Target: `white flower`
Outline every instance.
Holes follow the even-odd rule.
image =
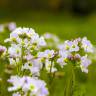
[[[58,62],[63,69],[63,66],[67,64],[66,60],[67,62],[67,58],[64,58],[62,57],[57,59],[57,64]]]
[[[24,58],[25,59],[28,61],[32,60],[34,57],[30,54],[32,53],[29,53],[25,55]]]
[[[21,89],[24,82],[23,83],[23,79],[18,76],[11,76],[10,80],[9,78],[8,81],[8,82],[12,84],[13,86],[8,88],[8,91],[15,91]]]
[[[46,46],[46,47],[50,48],[48,47],[53,48],[58,48],[59,43],[60,45],[60,39],[55,35],[50,33],[46,33],[43,35],[47,43]]]
[[[67,64],[68,58],[68,57],[70,54],[70,52],[65,50],[59,50],[59,58],[57,60],[57,64],[58,62],[63,69],[63,66]]]
[[[13,93],[12,96],[21,96],[21,95],[18,91],[17,93]]]
[[[52,73],[57,71],[57,70],[54,66],[54,62],[52,62],[47,59],[46,59],[45,63],[45,67],[48,73],[50,73],[51,70]]]
[[[27,36],[31,38],[31,37],[34,38],[32,37],[37,35],[38,37],[38,34],[34,32],[36,31],[32,28],[28,28],[27,27],[28,31],[26,31]]]
[[[93,52],[93,46],[89,40],[88,41],[86,37],[85,37],[83,38],[81,44],[82,42],[82,46],[80,47],[84,48],[84,51],[87,52]]]
[[[32,65],[33,64],[25,63],[24,66],[23,65],[21,70],[24,70],[25,69],[30,71],[32,75],[39,76],[39,72],[40,70],[38,66],[37,67]]]
[[[20,58],[13,59],[15,58],[9,58],[9,61],[10,65],[15,65],[15,67],[17,63],[18,64],[20,60],[18,59]]]
[[[17,29],[13,31],[14,33],[14,31],[19,33],[17,34],[20,36],[26,35],[25,36],[32,38],[37,36],[39,34],[35,33],[35,30],[31,28],[27,28],[23,27],[25,28],[18,27],[20,28],[15,28]]]
[[[67,41],[69,40],[65,41],[64,45],[64,49],[69,51],[70,52],[74,52],[75,50],[75,52],[79,51],[78,41],[77,43],[74,39],[74,41]]]
[[[21,41],[21,40],[18,35],[18,32],[17,31],[13,31],[10,35],[10,38],[6,39],[5,40],[4,42],[6,43],[7,42],[20,43]]]
[[[46,87],[46,83],[43,81],[36,79],[35,79],[31,77],[23,77],[25,78],[25,82],[22,88],[22,89],[24,92],[28,92],[29,89],[31,91],[30,96],[35,96],[33,95],[38,96],[47,96],[48,95],[48,91]]]
[[[36,33],[34,33],[31,37],[31,44],[32,44],[36,43],[36,45],[39,39],[39,35]]]
[[[45,33],[44,36],[45,39],[49,40],[53,40],[54,42],[55,44],[55,42],[58,43],[59,42],[59,38],[55,35],[50,33]]]
[[[13,87],[9,87],[8,90],[8,91],[19,91],[20,88],[24,93],[24,94],[23,96],[27,96],[25,95],[26,94],[30,91],[30,96],[35,96],[33,95],[38,96],[47,96],[48,95],[48,91],[46,87],[46,83],[44,81],[36,79],[37,78],[34,78],[26,76],[21,77],[17,76],[11,76],[11,78],[7,81],[11,83],[12,83]],[[18,95],[16,94],[21,95],[17,92],[18,93],[13,95],[13,96],[17,96]]]
[[[12,22],[8,24],[8,28],[11,32],[12,31],[16,29],[16,23],[14,22]]]
[[[59,50],[62,50],[72,52],[78,52],[79,50],[79,46],[78,45],[79,39],[74,39],[76,40],[72,41],[67,40],[63,43],[65,44],[62,44],[58,45]]]
[[[47,33],[44,34],[45,39],[49,39],[53,38],[53,34]]]
[[[38,46],[46,46],[46,41],[45,43],[44,37],[40,37],[38,40]]]
[[[19,28],[21,27],[17,28],[10,34],[10,38],[6,39],[5,42],[10,42],[12,44],[17,44],[24,47],[28,49],[32,49],[33,47],[33,50],[36,49],[34,50],[38,49],[43,46],[46,46],[46,41],[45,43],[44,37],[38,37],[40,36],[36,33],[35,33],[34,29],[30,28]]]
[[[53,58],[55,54],[54,50],[46,50],[43,52],[39,52],[38,55],[39,58]]]
[[[16,65],[16,61],[12,58],[9,58],[9,61],[11,65]]]
[[[0,54],[4,53],[4,51],[5,53],[7,49],[6,48],[6,47],[0,45]]]
[[[90,64],[91,64],[91,60],[88,59],[87,55],[82,57],[81,58],[81,64],[80,65],[82,72],[88,73],[88,69],[87,69]]]
[[[8,53],[10,56],[10,57],[14,58],[19,57],[21,57],[22,52],[20,46],[18,45],[12,44],[10,48],[9,46]]]
[[[25,69],[30,71],[32,75],[40,76],[39,75],[40,70],[42,67],[42,63],[40,59],[34,59],[30,61],[26,61],[28,62],[26,63],[22,66],[22,70],[24,70]]]
[[[62,43],[57,46],[59,50],[64,50],[65,48],[64,43]]]
[[[70,52],[65,50],[60,50],[59,52],[59,56],[64,57],[62,58],[67,58],[70,54]]]

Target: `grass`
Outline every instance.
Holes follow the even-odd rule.
[[[19,16],[18,14],[8,15],[8,17],[6,16],[0,20],[1,22],[5,22],[14,21],[16,22],[18,26],[23,27],[23,26],[27,27],[31,27],[35,29],[40,34],[47,32],[53,33],[58,35],[61,38],[65,40],[67,39],[71,39],[73,38],[86,36],[91,40],[93,44],[96,44],[96,15],[94,14],[91,15],[86,17],[78,17],[70,15],[66,15],[63,13],[55,13],[39,12],[32,12],[34,13],[28,12],[24,12],[26,13],[19,13]],[[82,91],[85,86],[87,88],[87,92],[85,96],[96,96],[96,91],[95,93],[96,85],[96,67],[95,63],[96,63],[95,61],[89,68],[90,70],[87,76],[87,82],[85,83],[83,83],[79,86],[82,86]],[[54,81],[54,85],[55,85],[53,90],[55,94],[51,94],[51,96],[63,96],[64,80],[64,78],[56,78]],[[7,32],[0,34],[0,43],[2,44],[3,40],[9,36],[9,33]],[[80,79],[84,78],[82,76],[78,78],[82,78]],[[1,66],[0,70],[2,68]],[[4,94],[3,96],[5,96]]]

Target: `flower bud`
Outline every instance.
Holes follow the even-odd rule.
[[[6,51],[6,47],[2,46],[0,46],[0,56]]]

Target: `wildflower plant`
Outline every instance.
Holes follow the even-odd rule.
[[[57,61],[60,65],[62,67],[65,65],[69,63],[73,63],[72,67],[73,66],[74,66],[78,68],[79,66],[81,68],[82,72],[88,73],[88,69],[87,68],[91,63],[91,61],[88,57],[88,56],[91,52],[92,54],[94,50],[93,46],[89,40],[88,41],[86,37],[82,38],[83,39],[79,38],[71,41],[68,40],[64,42],[64,44],[59,46],[59,59],[58,57]]]
[[[39,96],[44,96],[48,95],[47,88],[46,89],[46,84],[42,81],[37,78],[34,77],[41,75],[40,74],[40,72],[39,74],[41,67],[42,69],[42,63],[40,58],[38,58],[37,54],[42,48],[43,47],[47,44],[46,43],[43,37],[39,37],[39,36],[34,30],[30,28],[31,29],[27,28],[17,28],[17,29],[13,31],[10,35],[10,38],[6,39],[5,42],[9,42],[10,43],[10,47],[8,47],[8,52],[7,50],[6,54],[9,60],[9,64],[14,66],[16,69],[16,75],[18,76],[12,76],[8,81],[13,84],[13,87],[8,89],[10,90],[8,91],[15,91],[19,92],[20,96],[34,96],[32,95]],[[24,89],[23,91],[23,86],[24,84],[25,83],[26,88]],[[24,78],[24,83],[23,83],[22,79]],[[20,79],[22,83],[20,86]],[[46,91],[46,94],[42,93]],[[30,87],[31,88],[28,88],[26,87]],[[28,82],[27,80],[28,78]]]
[[[77,87],[78,83],[76,86],[76,78],[75,71],[77,70],[81,70],[81,72],[89,73],[88,72],[88,67],[91,63],[90,54],[93,54],[94,50],[94,48],[90,41],[85,37],[83,38],[78,38],[74,40],[69,40],[63,41],[65,42],[61,44],[59,38],[52,34],[47,33],[42,36],[40,36],[36,33],[34,29],[30,28],[23,28],[19,27],[10,33],[10,37],[3,42],[8,43],[9,43],[9,46],[7,48],[2,46],[0,46],[0,58],[6,58],[7,61],[8,59],[8,65],[13,67],[12,71],[13,70],[10,74],[11,75],[9,79],[6,81],[9,82],[11,84],[9,88],[8,86],[8,91],[12,93],[12,96],[46,96],[51,95],[52,85],[51,87],[52,79],[56,78],[56,74],[60,72],[62,69],[65,74],[68,75],[67,72],[69,72],[70,75],[69,76],[66,80],[64,91],[64,96],[75,96],[74,93],[75,87]],[[42,72],[47,76],[49,80],[48,82],[45,80],[41,78]],[[69,69],[67,70],[69,71],[63,70],[65,67]],[[13,25],[12,23],[10,26]],[[67,66],[68,66],[70,67],[66,67]],[[7,71],[8,72],[11,70]]]
[[[76,81],[76,74],[75,76],[76,72],[74,71],[81,69],[82,72],[88,73],[88,67],[91,63],[91,59],[89,58],[90,54],[92,54],[94,51],[93,45],[91,43],[85,36],[84,38],[80,39],[82,38],[78,38],[74,40],[69,41],[71,40],[68,40],[63,43],[65,44],[63,44],[59,46],[58,45],[59,51],[59,58],[57,59],[57,63],[60,64],[61,68],[63,68],[65,66],[70,66],[68,67],[70,71],[69,70],[69,74],[67,70],[67,72],[68,74],[66,75],[70,74],[68,78],[67,77],[67,81],[69,78],[69,80],[66,84],[66,88],[64,90],[64,96],[75,96],[74,91],[78,91],[78,89],[75,88],[79,87]],[[79,92],[78,93],[81,91],[79,89]],[[85,94],[81,95],[83,96]],[[69,88],[71,89],[68,89]]]

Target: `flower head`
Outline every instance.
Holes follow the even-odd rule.
[[[39,58],[53,58],[55,54],[54,50],[46,50],[43,52],[39,52],[38,55]]]
[[[6,54],[7,48],[3,46],[0,45],[0,56],[3,55],[4,56]]]
[[[88,69],[87,69],[90,64],[91,64],[91,60],[88,59],[87,56],[88,55],[81,57],[81,64],[80,65],[82,72],[88,73]]]
[[[93,52],[93,46],[89,40],[88,41],[86,37],[83,38],[81,44],[82,42],[82,48],[84,48],[84,51],[87,52]]]
[[[8,88],[8,91],[17,91],[18,92],[20,88],[21,90],[24,94],[27,94],[30,90],[30,96],[35,96],[33,95],[38,96],[47,96],[48,95],[48,91],[46,87],[46,83],[44,81],[36,79],[31,77],[25,76],[21,77],[15,76],[11,76],[11,78],[7,81],[11,83],[12,83],[13,86]],[[15,95],[19,94],[19,95],[21,94],[17,93]]]
[[[11,31],[15,30],[16,28],[16,23],[14,22],[10,22],[8,25],[8,29]]]

